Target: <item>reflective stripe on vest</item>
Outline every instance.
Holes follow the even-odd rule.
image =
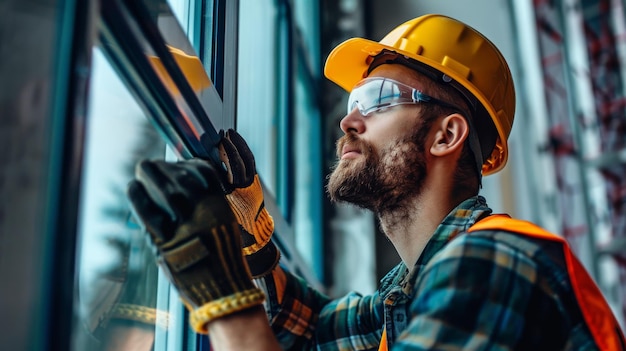
[[[572,252],[566,240],[530,222],[511,218],[507,215],[491,215],[473,225],[467,232],[486,230],[498,230],[512,232],[535,238],[561,243],[566,261],[569,278],[584,319],[598,347],[604,351],[611,351],[626,350],[626,340],[616,319],[598,287]],[[384,327],[378,351],[388,351],[386,332]]]

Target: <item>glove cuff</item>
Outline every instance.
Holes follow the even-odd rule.
[[[272,241],[269,241],[267,245],[266,245],[256,252],[245,256],[251,275],[253,279],[261,278],[272,272],[278,263],[280,258],[280,252]]]
[[[242,247],[242,251],[244,255],[251,255],[256,253],[269,243],[273,233],[274,225],[273,219],[267,210],[263,207],[257,215],[256,220],[252,225],[252,232],[248,231],[249,226],[241,224],[243,229],[254,236],[255,242],[250,245]]]
[[[264,293],[259,288],[254,288],[229,295],[216,300],[211,301],[190,312],[190,324],[195,331],[202,334],[208,334],[207,324],[215,319],[258,305],[262,305],[265,298]]]

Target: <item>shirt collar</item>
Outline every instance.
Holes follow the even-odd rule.
[[[418,259],[415,266],[426,265],[437,252],[451,240],[459,234],[466,231],[479,219],[486,215],[488,215],[493,211],[487,206],[485,198],[481,196],[475,196],[464,201],[451,211],[444,219],[437,228]]]
[[[410,275],[406,274],[406,266],[401,264],[392,271],[396,274],[393,278],[389,275],[383,279],[387,284],[391,283],[392,280],[400,285],[405,294],[410,295],[417,277],[422,269],[430,260],[439,251],[449,242],[459,234],[468,230],[472,225],[485,216],[491,214],[492,210],[488,206],[484,197],[480,196],[476,196],[463,201],[446,216],[434,232],[417,261]]]

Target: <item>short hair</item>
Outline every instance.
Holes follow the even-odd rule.
[[[436,104],[424,104],[423,108],[426,124],[424,125],[426,130],[430,129],[435,118],[444,115],[452,113],[460,113],[467,119],[470,124],[470,128],[474,127],[479,140],[482,156],[482,160],[486,160],[491,154],[495,146],[498,135],[495,125],[484,108],[477,111],[472,111],[469,106],[472,106],[461,93],[451,86],[444,82],[436,81],[428,76],[416,71],[413,71],[419,76],[429,78],[424,81],[427,94],[457,106],[461,109],[460,111],[447,107]],[[473,188],[472,195],[476,195],[479,191],[481,170],[475,169],[477,167],[473,153],[470,147],[470,137],[465,140],[461,155],[457,167],[457,171],[454,175],[455,185],[455,192],[464,192]]]

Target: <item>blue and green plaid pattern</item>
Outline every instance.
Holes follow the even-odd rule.
[[[377,350],[382,332],[385,326],[390,350],[596,350],[592,337],[583,321],[569,282],[560,247],[507,232],[480,231],[469,235],[464,232],[479,219],[491,213],[483,197],[477,196],[462,203],[445,218],[434,233],[412,270],[401,263],[389,272],[382,280],[378,291],[370,295],[352,293],[339,299],[332,300],[309,287],[305,281],[281,270],[257,284],[267,292],[269,300],[266,306],[272,327],[285,350]]]

